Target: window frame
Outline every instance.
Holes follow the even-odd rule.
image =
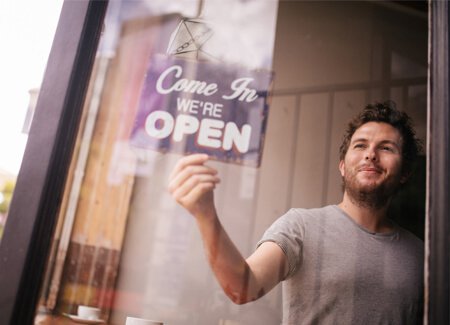
[[[36,112],[34,116],[10,208],[8,217],[0,247],[0,324],[33,324],[42,281],[57,219],[57,215],[72,154],[83,106],[101,32],[108,2],[107,0],[77,1],[64,0],[58,24],[36,107]]]
[[[31,129],[2,241],[0,247],[0,304],[1,324],[32,324],[34,319],[47,259],[49,255],[60,203],[72,155],[83,106],[107,7],[109,0],[83,0],[77,1],[65,0],[63,6],[36,108],[36,112]],[[450,166],[449,65],[449,27],[448,23],[449,7],[446,1],[429,1],[430,54],[427,155],[427,182],[425,282],[425,324],[449,324],[450,256],[448,248],[450,236],[449,207],[450,197],[449,174]]]
[[[448,21],[450,8],[447,1],[429,1],[429,8],[430,17],[429,22],[429,42],[430,52],[428,120],[427,169],[426,241],[425,274],[425,324],[448,324],[450,320],[450,301],[449,297],[450,291],[450,254],[449,250],[450,228],[449,216],[450,188],[449,176],[450,164],[450,136],[449,127],[450,123],[449,106],[449,29]]]

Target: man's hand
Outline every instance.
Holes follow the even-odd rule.
[[[205,165],[209,158],[207,154],[194,154],[180,159],[174,168],[169,178],[169,191],[178,203],[188,210],[192,214],[197,218],[202,218],[214,216],[216,215],[213,196],[213,191],[216,185],[220,180],[217,176],[217,170]]]

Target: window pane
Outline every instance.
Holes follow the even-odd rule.
[[[59,217],[58,224],[36,320],[61,322],[89,317],[78,314],[80,304],[100,308],[100,318],[110,324],[123,324],[128,316],[159,320],[167,324],[279,324],[290,315],[282,300],[289,294],[287,280],[259,300],[246,305],[236,305],[224,294],[209,265],[198,224],[189,212],[178,204],[168,191],[170,175],[182,156],[194,152],[208,153],[212,158],[207,165],[217,170],[221,180],[214,192],[215,206],[223,226],[240,253],[246,257],[253,253],[265,230],[291,207],[314,208],[337,204],[342,200],[341,177],[339,170],[339,149],[346,123],[370,101],[394,99],[415,118],[419,137],[425,141],[426,109],[426,76],[427,26],[426,13],[409,14],[410,8],[373,3],[234,1],[111,1],[91,81]],[[333,274],[328,283],[310,281],[311,297],[320,297],[332,284]],[[351,262],[358,263],[360,243],[349,235]],[[400,218],[401,225],[420,236],[424,225],[417,223]],[[359,310],[358,301],[345,301],[345,309]],[[357,279],[350,279],[348,294],[356,293]],[[394,265],[390,259],[382,271],[391,272]],[[317,244],[312,251],[320,257],[323,247]],[[412,194],[418,201],[423,200],[422,194]],[[424,189],[423,179],[419,179],[416,185]],[[286,274],[280,263],[280,278]],[[219,241],[224,233],[211,236]],[[357,275],[359,269],[355,266],[350,271]],[[402,39],[403,32],[411,37]]]

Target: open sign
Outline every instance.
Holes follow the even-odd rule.
[[[253,71],[234,66],[193,61],[160,55],[152,58],[141,93],[138,111],[130,141],[133,146],[137,148],[180,153],[205,153],[218,160],[254,166],[259,166],[261,158],[268,110],[267,97],[273,73],[267,71]]]

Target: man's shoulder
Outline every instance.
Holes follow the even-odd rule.
[[[410,231],[402,227],[403,226],[396,225],[400,238],[402,242],[406,243],[410,246],[419,251],[424,250],[424,244],[423,240]]]
[[[322,223],[323,219],[332,217],[339,213],[337,206],[333,205],[323,206],[325,207],[311,208],[292,208],[285,213],[282,217],[282,219],[293,221],[299,221],[306,224],[319,222]]]

